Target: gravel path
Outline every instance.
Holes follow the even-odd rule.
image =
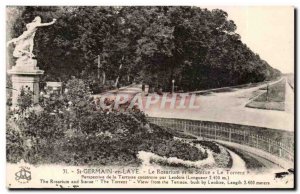
[[[238,155],[230,150],[227,149],[227,150],[232,158],[232,165],[231,170],[234,171],[247,171],[246,164],[244,160]]]

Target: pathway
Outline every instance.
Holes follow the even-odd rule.
[[[271,128],[276,129],[281,129],[289,131],[294,131],[294,93],[287,83],[286,100],[286,110],[284,111],[267,110],[250,108],[245,107],[245,106],[253,96],[256,91],[268,84],[262,84],[262,85],[249,88],[235,88],[231,91],[227,92],[219,92],[196,96],[196,104],[198,104],[201,108],[192,110],[187,108],[181,109],[176,108],[182,98],[176,97],[175,108],[168,107],[161,109],[160,102],[143,111],[147,114],[154,117],[177,118],[208,121],[232,123],[246,125]],[[141,92],[141,85],[132,85],[127,87],[121,88],[116,93],[125,93],[133,95],[137,94]],[[143,101],[145,102],[147,97],[143,97]]]
[[[232,159],[232,165],[231,170],[234,171],[247,171],[246,164],[244,160],[238,155],[230,150],[227,149],[227,150],[229,153]]]
[[[181,118],[186,119],[210,121],[231,123],[254,126],[272,128],[277,129],[281,129],[289,131],[294,131],[294,116],[293,111],[289,111],[293,108],[293,95],[290,90],[290,87],[287,91],[286,103],[289,108],[285,111],[266,110],[260,109],[249,108],[245,107],[251,97],[253,97],[253,93],[260,88],[265,86],[265,84],[257,87],[242,89],[236,89],[235,91],[229,92],[212,93],[208,95],[199,95],[196,99],[196,103],[199,104],[200,108],[195,110],[185,109],[162,109],[158,106],[154,107],[145,111],[149,116],[171,118]],[[177,99],[177,105],[181,99]]]

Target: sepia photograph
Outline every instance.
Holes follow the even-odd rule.
[[[181,6],[12,6],[6,5],[6,73],[6,116],[6,188],[11,189],[206,189],[295,189],[295,87],[295,8],[291,6],[203,6],[199,5]]]

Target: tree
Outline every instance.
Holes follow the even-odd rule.
[[[66,81],[72,76],[83,78],[89,83],[96,82],[98,73],[97,62],[98,54],[101,59],[101,71],[106,80],[114,80],[115,84],[128,84],[131,78],[148,84],[154,87],[161,87],[168,91],[171,87],[171,80],[175,79],[178,87],[186,91],[213,88],[269,80],[278,77],[280,73],[254,53],[242,42],[239,35],[235,32],[236,26],[234,22],[228,19],[228,15],[224,10],[216,9],[211,11],[197,7],[180,6],[176,7],[149,6],[145,7],[136,6],[126,7],[98,7],[94,6],[84,7],[75,7],[13,7],[12,11],[17,17],[9,26],[12,36],[17,36],[23,31],[24,25],[33,19],[36,15],[40,15],[45,22],[57,18],[57,23],[49,28],[41,29],[36,36],[34,52],[37,56],[38,65],[48,73],[44,79]],[[14,61],[10,55],[10,61]]]

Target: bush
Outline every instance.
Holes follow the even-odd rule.
[[[6,136],[7,137],[6,140],[7,144],[6,145],[6,153],[7,161],[9,161],[15,163],[19,161],[23,158],[24,149],[21,134],[19,131],[13,129],[10,123],[7,123]]]
[[[25,110],[26,110],[33,105],[33,93],[30,89],[30,88],[26,86],[24,89],[22,86],[20,93],[20,94],[17,100],[17,105],[19,108],[20,113],[23,114]]]
[[[215,153],[219,154],[221,151],[219,147],[215,142],[202,140],[200,141],[196,140],[198,141],[193,141],[193,143],[199,144],[208,148],[214,152]]]

